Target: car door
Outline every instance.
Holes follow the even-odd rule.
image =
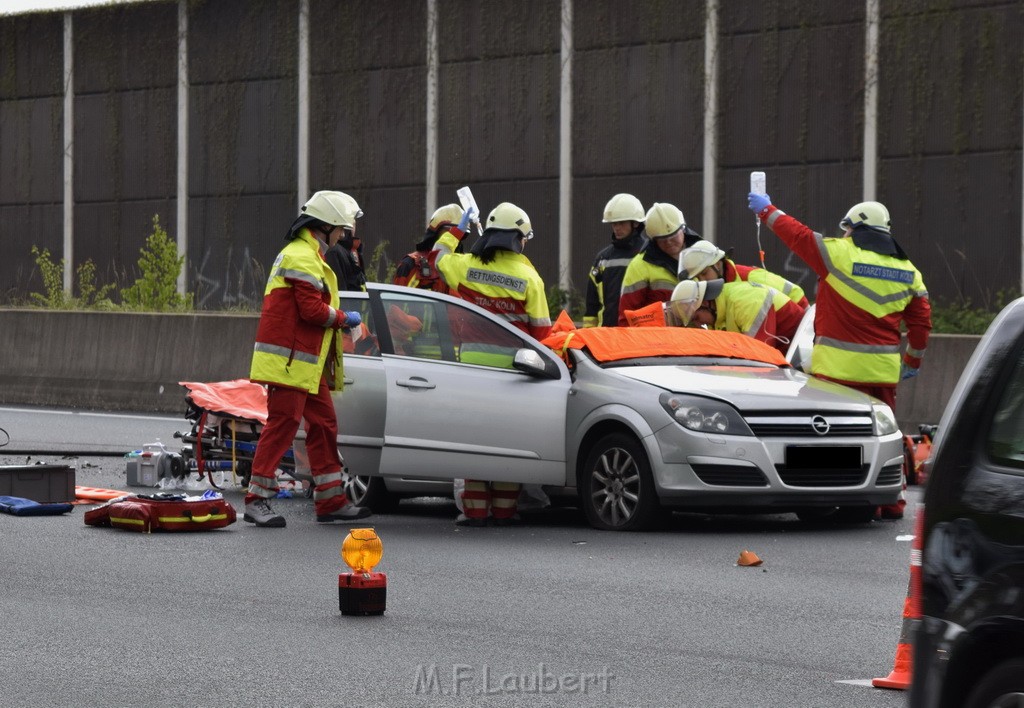
[[[479,308],[448,296],[402,289],[380,292],[380,301],[390,336],[382,356],[387,386],[387,410],[381,466],[381,474],[443,479],[465,478],[559,485],[565,480],[565,413],[570,381],[568,369],[550,350]],[[512,359],[517,349],[528,348],[543,356],[554,379],[531,375],[512,368]]]
[[[387,400],[384,367],[377,339],[377,323],[365,293],[341,292],[341,310],[360,312],[364,324],[342,333],[345,353],[343,359],[344,390],[333,394],[339,432],[339,446],[348,471],[356,475],[378,475],[384,439],[384,430],[387,408]]]

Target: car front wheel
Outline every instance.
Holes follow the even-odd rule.
[[[659,505],[647,456],[639,442],[631,436],[621,433],[613,433],[600,439],[589,452],[584,465],[579,471],[577,482],[579,497],[588,521],[593,527],[604,530],[635,531],[649,527],[655,519]]]

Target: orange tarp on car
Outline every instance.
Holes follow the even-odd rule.
[[[677,327],[597,327],[577,329],[564,311],[556,321],[550,335],[542,342],[563,356],[567,349],[588,349],[598,361],[613,361],[639,357],[662,356],[713,356],[752,360],[780,366],[788,366],[785,356],[771,346],[742,334],[724,331]]]

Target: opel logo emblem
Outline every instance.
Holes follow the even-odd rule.
[[[823,416],[819,415],[816,415],[811,418],[811,427],[818,435],[823,436],[828,434],[831,426]]]

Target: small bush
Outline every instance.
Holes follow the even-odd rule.
[[[552,285],[547,288],[548,309],[553,322],[564,309],[574,321],[581,320],[585,307],[583,297],[572,288],[566,290],[557,285]]]
[[[149,311],[179,311],[191,309],[193,304],[193,293],[179,294],[177,290],[177,281],[186,257],[177,255],[177,246],[160,224],[158,215],[153,216],[153,231],[147,239],[146,246],[140,249],[140,258],[138,264],[143,275],[131,286],[120,291],[125,309]]]
[[[970,299],[966,298],[946,303],[938,299],[932,302],[932,316],[933,332],[951,334],[983,334],[996,316],[1005,306],[1020,294],[1014,290],[1000,290],[987,306],[974,306]]]
[[[387,255],[388,241],[382,241],[377,243],[368,261],[364,265],[364,272],[368,282],[392,283],[397,268],[397,264],[390,261]]]
[[[90,258],[79,265],[76,270],[79,293],[77,298],[64,291],[63,282],[64,259],[54,263],[48,249],[42,249],[32,246],[32,252],[43,279],[45,294],[30,293],[31,300],[40,306],[52,309],[112,309],[116,306],[109,300],[108,295],[114,288],[113,284],[98,286],[95,281],[96,267]]]

